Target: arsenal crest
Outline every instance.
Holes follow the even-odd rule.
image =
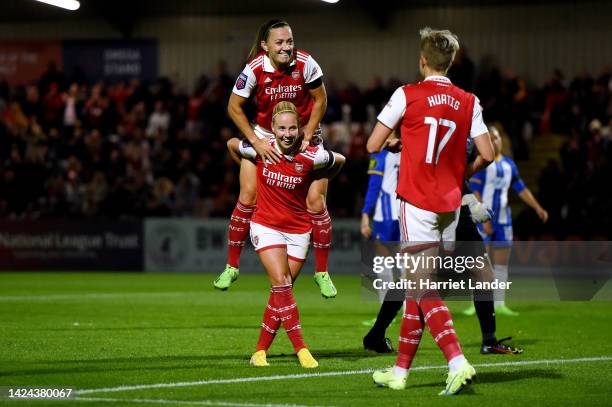
[[[295,80],[299,79],[300,74],[300,70],[296,69],[292,72],[291,77]]]
[[[303,171],[304,167],[303,163],[297,162],[294,163],[294,164],[296,172],[301,173]]]

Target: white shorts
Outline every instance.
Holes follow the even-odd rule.
[[[286,248],[288,258],[294,261],[303,263],[306,259],[309,248],[310,238],[310,232],[300,234],[286,233],[252,222],[251,221],[250,234],[252,243],[258,253],[265,250],[275,248]]]
[[[443,242],[445,250],[452,251],[455,239],[455,233],[458,222],[460,207],[452,212],[444,212],[440,213],[423,210],[400,198],[399,213],[399,218],[401,241],[405,243],[409,242],[414,244],[404,244],[404,247],[424,246],[430,246],[435,243]]]
[[[274,138],[275,136],[273,133],[256,124],[253,127],[254,132],[259,139],[270,138]],[[320,125],[319,125],[313,136],[312,140],[311,145],[318,145],[323,143],[322,133],[322,129]]]

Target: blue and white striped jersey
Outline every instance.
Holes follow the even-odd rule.
[[[370,176],[364,206],[362,213],[370,214],[374,211],[373,220],[377,222],[388,221],[397,221],[399,208],[396,193],[398,178],[400,158],[400,153],[392,153],[386,150],[371,155],[370,163],[368,173]]]
[[[516,165],[512,159],[502,155],[497,157],[492,163],[483,170],[471,177],[469,181],[470,188],[474,191],[480,193],[483,202],[487,204],[494,212],[492,222],[497,224],[510,225],[512,222],[510,207],[508,205],[508,191],[511,186],[516,193],[522,192],[526,187],[519,175]]]

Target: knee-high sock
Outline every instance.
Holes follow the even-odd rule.
[[[494,267],[494,275],[496,279],[500,282],[504,282],[504,283],[508,281],[508,265],[499,265],[495,264]],[[495,301],[496,306],[505,304],[505,297],[506,291],[503,289],[496,289],[494,293]]]
[[[493,290],[476,290],[474,293],[474,305],[479,322],[481,331],[483,344],[490,345],[494,344],[496,341],[495,331],[496,333],[496,322],[493,298]]]
[[[329,251],[332,239],[332,228],[331,219],[326,208],[323,211],[317,212],[308,211],[311,220],[313,243],[316,266],[316,272],[323,272],[328,271],[328,263]]]
[[[291,284],[288,285],[277,287],[273,287],[273,292],[275,307],[279,318],[291,342],[296,353],[303,348],[307,348],[303,340],[301,333],[301,328],[298,309],[294,298]]]
[[[453,327],[453,323],[451,315],[447,307],[445,302],[436,296],[428,296],[420,300],[418,305],[424,317],[424,322],[428,327],[435,341],[444,354],[449,363],[454,357],[463,355],[456,333]]]
[[[267,351],[273,341],[281,323],[280,319],[277,314],[274,303],[273,293],[271,289],[271,293],[263,315],[259,339],[257,345],[256,351],[264,350]]]
[[[253,205],[246,205],[238,201],[232,213],[230,220],[228,232],[228,255],[227,264],[233,267],[239,268],[240,256],[246,240],[249,234],[250,228],[250,220],[253,214],[255,206]]]
[[[405,304],[405,311],[403,315],[399,338],[398,351],[395,367],[401,369],[409,369],[416,353],[421,339],[424,325],[420,315],[419,308],[416,301],[411,298],[407,298]]]

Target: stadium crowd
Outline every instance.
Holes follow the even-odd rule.
[[[226,113],[227,101],[236,77],[220,62],[213,73],[203,75],[190,96],[165,77],[146,85],[135,79],[128,82],[87,84],[83,77],[68,77],[52,64],[37,83],[17,86],[0,83],[0,155],[1,159],[0,216],[7,218],[137,218],[147,216],[229,216],[238,192],[237,167],[226,153],[226,141],[238,134]],[[487,120],[501,123],[512,142],[513,155],[519,162],[530,157],[526,141],[537,134],[558,133],[569,137],[560,154],[561,163],[550,161],[540,178],[539,197],[551,216],[547,232],[556,235],[572,232],[595,235],[601,230],[612,230],[612,216],[605,209],[611,206],[612,194],[604,181],[612,176],[612,152],[610,129],[612,110],[612,84],[608,67],[595,77],[585,71],[568,82],[558,69],[543,87],[532,86],[510,69],[500,69],[486,58],[477,66],[461,51],[448,75],[458,85],[479,95]],[[377,113],[402,81],[393,78],[386,83],[375,76],[364,90],[351,83],[340,83],[327,76],[328,108],[324,121],[327,147],[349,157],[343,171],[333,182],[329,197],[330,207],[336,217],[358,216],[367,182],[366,170],[368,159],[365,143]]]

